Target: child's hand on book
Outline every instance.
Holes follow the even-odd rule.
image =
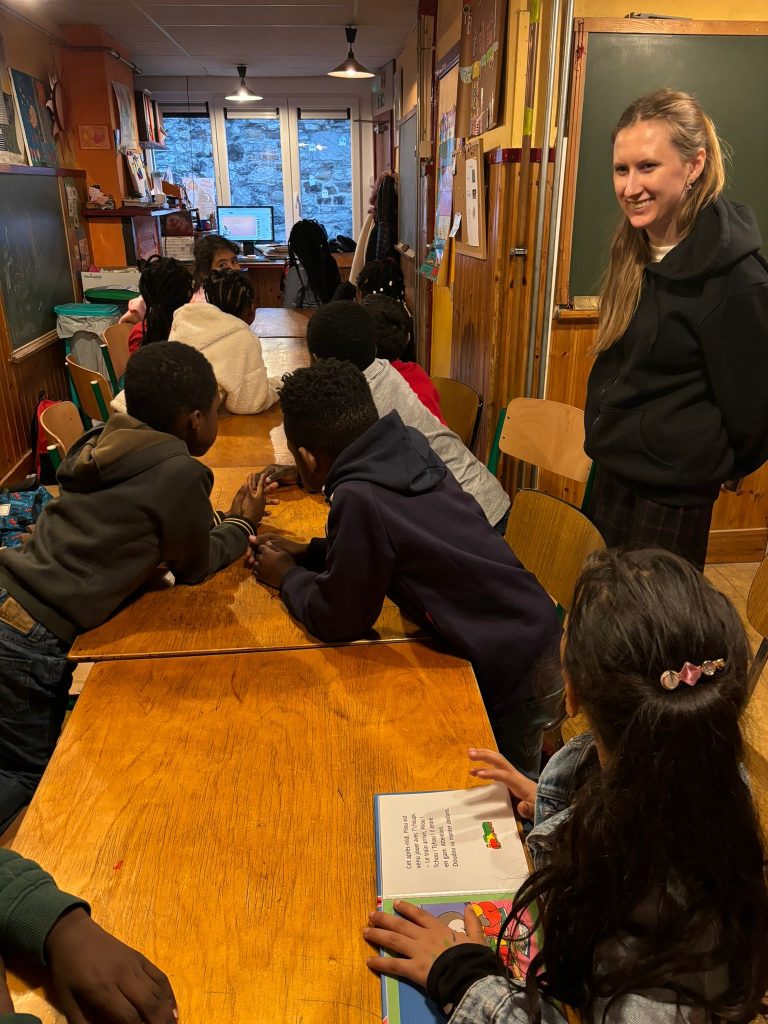
[[[469,943],[485,945],[482,926],[472,907],[467,905],[464,914],[465,933],[458,932],[439,921],[430,913],[404,900],[394,902],[397,916],[378,911],[369,914],[369,925],[363,931],[363,936],[368,943],[395,954],[391,957],[378,956],[369,958],[366,964],[375,972],[409,980],[425,987],[429,973],[435,961],[442,953],[458,944]]]
[[[482,768],[471,768],[468,773],[474,777],[485,780],[501,782],[507,787],[512,797],[517,802],[516,811],[525,818],[533,821],[537,789],[537,784],[518,770],[505,758],[499,753],[486,749],[472,748],[467,752],[471,761],[484,762],[490,767]]]

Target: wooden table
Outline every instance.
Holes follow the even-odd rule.
[[[159,656],[245,652],[325,646],[290,616],[276,591],[256,581],[239,560],[198,586],[169,587],[162,583],[146,591],[102,625],[78,637],[69,655],[75,660],[92,661]],[[269,508],[270,514],[263,522],[262,532],[279,532],[303,541],[324,535],[327,508],[321,495],[309,495],[295,487],[279,490],[280,505]],[[425,635],[421,629],[402,615],[397,607],[387,600],[374,629],[359,644],[417,639]],[[260,466],[243,466],[214,470],[215,485],[211,496],[214,507],[227,511],[232,497],[250,470]]]
[[[417,644],[115,663],[94,667],[12,848],[42,863],[63,888],[90,900],[94,919],[166,970],[178,999],[181,1024],[367,1024],[380,1019],[380,986],[363,961],[370,952],[360,934],[376,895],[372,796],[377,792],[434,790],[469,786],[467,746],[496,747],[469,663]],[[8,976],[17,1011],[40,1015],[45,1024],[64,1021],[37,992]]]
[[[301,309],[271,308],[258,308],[251,328],[260,338],[277,337],[294,337],[305,338],[307,321],[315,311],[315,308]]]

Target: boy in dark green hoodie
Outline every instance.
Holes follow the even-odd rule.
[[[61,497],[46,507],[29,542],[21,548],[0,550],[0,833],[31,797],[56,744],[63,719],[73,669],[66,656],[77,634],[102,624],[164,564],[180,584],[196,584],[241,556],[265,509],[265,482],[240,488],[228,513],[214,515],[209,501],[213,472],[191,456],[204,455],[217,437],[219,394],[211,365],[197,350],[177,342],[143,347],[128,363],[124,380],[128,414],[114,414],[106,425],[86,433],[72,448],[57,472]]]
[[[97,1021],[101,1024],[119,1024],[131,1020],[160,1024],[173,1024],[178,1018],[175,999],[168,978],[141,954],[122,943],[92,921],[86,901],[59,890],[52,878],[36,864],[9,850],[0,849],[0,956],[14,956],[21,966],[46,965],[49,970],[57,1002],[71,1024]],[[40,1024],[39,1018],[27,1013],[15,1013],[0,959],[0,1024]]]

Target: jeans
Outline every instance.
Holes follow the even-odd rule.
[[[538,780],[541,768],[541,756],[544,733],[549,724],[558,719],[564,698],[564,690],[560,687],[554,692],[545,696],[532,697],[499,716],[491,716],[490,721],[500,753],[505,757],[520,771],[534,781]]]
[[[494,529],[503,537],[505,535],[511,511],[511,505],[510,505],[500,520],[494,525]]]
[[[30,801],[56,745],[65,714],[74,665],[67,660],[69,644],[59,639],[40,623],[21,622],[17,627],[0,620],[0,832],[4,831],[19,811]],[[0,616],[9,593],[0,588]]]

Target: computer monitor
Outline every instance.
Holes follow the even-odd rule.
[[[272,206],[217,206],[217,221],[219,234],[233,241],[243,243],[245,254],[252,254],[254,243],[274,242],[274,210]]]

